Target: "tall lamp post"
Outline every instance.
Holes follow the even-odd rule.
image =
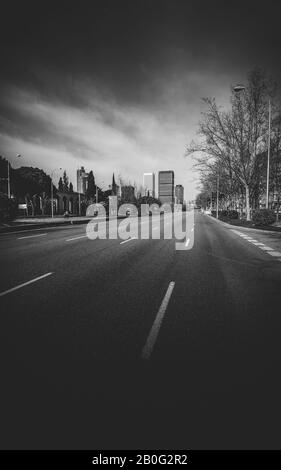
[[[219,171],[218,169],[217,178],[217,193],[216,208],[216,217],[218,220],[219,216]]]
[[[267,159],[267,166],[266,187],[266,209],[268,209],[269,203],[269,183],[270,163],[270,156],[271,136],[271,101],[269,97],[268,102],[268,138]],[[235,86],[234,85],[233,89],[235,93],[239,93],[246,90],[246,87],[240,84]]]
[[[270,163],[270,155],[271,135],[271,101],[269,97],[268,108],[268,146],[267,165],[267,175],[266,194],[266,209],[268,209],[269,203],[269,183]]]
[[[54,172],[58,170],[62,170],[61,166],[60,168],[56,169],[51,172],[51,218],[55,217],[54,216],[53,199],[53,176]]]
[[[7,180],[7,194],[9,200],[11,197],[11,192],[10,175],[10,164],[8,160],[7,161],[7,178],[3,178],[1,179]],[[21,154],[17,154],[16,157],[19,158],[21,157]]]

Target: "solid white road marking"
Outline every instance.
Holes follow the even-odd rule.
[[[70,241],[79,239],[84,238],[88,237],[86,236],[88,235],[81,235],[83,236],[79,236],[68,239],[66,239],[67,242]]]
[[[267,251],[272,251],[274,250],[270,247],[266,246],[261,246],[260,249]]]
[[[142,351],[142,359],[149,359],[153,350],[161,325],[163,319],[173,290],[176,283],[172,281],[169,285],[163,300],[157,314],[151,329],[145,345]]]
[[[10,289],[2,292],[0,293],[0,297],[12,292],[28,285],[35,282],[40,280],[53,274],[54,273],[50,272],[46,274],[45,274],[34,279],[26,282]]]
[[[136,239],[136,237],[132,237],[130,238],[125,240],[119,243],[122,244],[123,244],[132,240]]]
[[[18,240],[26,239],[29,238],[33,238],[38,237],[45,236],[48,234],[44,233],[42,234],[32,235],[23,237],[19,237]]]

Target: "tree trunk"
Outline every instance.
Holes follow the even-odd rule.
[[[247,185],[245,185],[246,199],[246,220],[249,221],[251,220],[250,207],[250,203],[249,186]]]

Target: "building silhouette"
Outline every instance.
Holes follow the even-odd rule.
[[[123,201],[130,202],[134,202],[135,198],[135,187],[131,185],[125,185],[121,187],[121,198]]]
[[[85,194],[87,189],[88,177],[88,173],[86,173],[85,169],[82,165],[81,168],[77,170],[77,192],[83,194]]]
[[[158,197],[162,204],[166,203],[173,204],[174,202],[174,171],[172,170],[168,170],[164,171],[159,171],[158,176]]]
[[[155,174],[153,173],[144,173],[143,176],[143,182],[144,196],[156,197],[155,196]]]
[[[179,184],[175,186],[175,200],[176,204],[183,204],[184,198],[184,187],[180,184]]]

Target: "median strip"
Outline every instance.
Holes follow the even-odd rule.
[[[51,275],[52,274],[54,273],[50,272],[43,275],[31,280],[7,290],[0,293],[0,297],[8,294],[21,288],[38,281]]]
[[[163,319],[169,303],[170,298],[172,294],[175,284],[172,280],[169,285],[163,300],[157,314],[151,329],[145,345],[142,351],[142,359],[149,359],[151,355],[158,336]]]

